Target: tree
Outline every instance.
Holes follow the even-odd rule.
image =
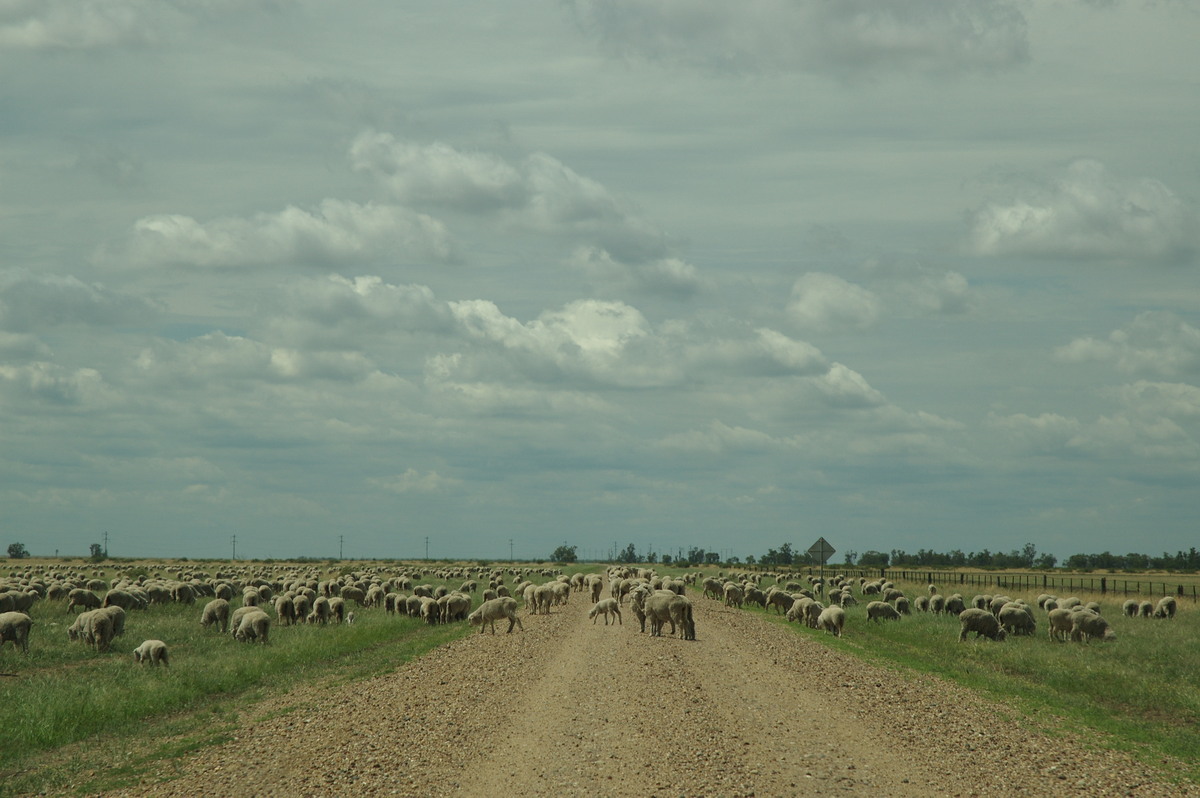
[[[634,543],[631,543],[617,555],[616,561],[624,564],[635,563],[639,561]]]
[[[577,561],[576,546],[567,546],[565,544],[556,548],[551,555],[550,560],[557,563],[573,563]]]
[[[672,562],[672,555],[665,553],[661,555],[662,565],[670,565]]]
[[[858,563],[860,567],[887,567],[889,564],[889,554],[873,550],[868,550],[861,555]]]
[[[90,544],[90,557],[94,560],[99,560],[103,558],[104,554],[102,546],[97,543]]]
[[[19,559],[28,558],[30,555],[23,543],[16,542],[9,544],[8,549],[7,548],[8,557],[12,559]]]
[[[857,559],[859,553],[855,550],[846,550],[844,557],[845,557],[844,561],[847,566],[855,566]]]

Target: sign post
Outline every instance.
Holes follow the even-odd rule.
[[[832,546],[824,537],[819,537],[807,551],[810,556],[821,566],[820,574],[823,578],[823,567],[836,550]]]

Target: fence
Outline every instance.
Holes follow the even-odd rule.
[[[991,588],[1047,592],[1062,595],[1085,592],[1104,595],[1139,596],[1159,596],[1174,595],[1180,598],[1189,598],[1195,603],[1200,597],[1196,583],[1187,585],[1163,580],[1115,578],[1111,576],[1097,576],[1062,575],[1047,573],[1004,573],[941,571],[922,571],[890,568],[878,570],[879,575],[890,580],[934,584],[939,586],[955,584],[980,588]]]

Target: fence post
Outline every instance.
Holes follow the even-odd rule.
[[[1106,594],[1107,590],[1107,578],[1102,576],[1101,581],[1101,587],[1100,591],[1102,595]]]

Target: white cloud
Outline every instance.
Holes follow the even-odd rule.
[[[1056,350],[1055,357],[1062,361],[1076,363],[1092,361],[1110,363],[1123,373],[1144,374],[1172,377],[1188,374],[1200,374],[1200,330],[1167,311],[1150,311],[1139,314],[1127,328],[1114,330],[1105,340],[1088,337],[1079,338]]]
[[[595,282],[611,290],[630,290],[666,296],[685,297],[695,293],[703,286],[695,266],[675,257],[666,257],[631,263],[620,261],[599,247],[590,246],[578,248],[570,260],[571,264],[585,273]]]
[[[700,374],[716,368],[722,373],[766,377],[792,375],[825,375],[829,369],[829,363],[819,349],[806,342],[796,340],[774,330],[762,328],[755,331],[753,337],[747,338],[726,337],[695,344],[688,349],[688,361]]]
[[[882,76],[898,71],[947,73],[1008,68],[1028,59],[1027,24],[1016,3],[999,0],[909,0],[891,3],[850,0],[832,3],[819,0],[752,0],[733,4],[717,0],[577,0],[572,3],[583,30],[596,37],[607,51],[623,57],[633,56],[703,68],[739,72],[801,71],[849,77],[865,75]]]
[[[61,405],[107,405],[113,401],[115,394],[98,370],[91,368],[70,369],[51,363],[39,361],[17,366],[0,365],[0,397],[9,408],[22,407],[27,412],[44,412]]]
[[[139,45],[151,43],[159,37],[156,31],[159,4],[137,0],[10,0],[0,7],[0,49],[49,50],[88,50],[127,45]]]
[[[713,455],[729,453],[733,451],[748,452],[759,452],[777,448],[782,445],[763,432],[747,428],[727,425],[715,419],[705,428],[668,435],[657,441],[656,447],[664,450],[687,454],[700,454]]]
[[[1200,217],[1169,188],[1155,179],[1122,180],[1110,174],[1104,165],[1094,160],[1082,159],[1073,162],[1049,182],[1020,185],[1012,199],[990,202],[971,216],[970,245],[977,254],[988,255],[1016,254],[1061,258],[1086,258],[1179,261],[1193,258],[1200,240]]]
[[[1155,416],[1175,419],[1181,423],[1190,423],[1200,418],[1200,387],[1184,383],[1149,382],[1144,380],[1122,386],[1112,391],[1128,410],[1147,416]]]
[[[791,298],[787,306],[788,315],[797,325],[820,332],[830,332],[865,329],[874,325],[880,314],[880,303],[875,294],[859,285],[850,283],[835,275],[818,272],[810,272],[797,280],[793,286]]]
[[[163,214],[145,217],[136,222],[127,241],[115,248],[100,251],[100,261],[144,267],[175,265],[221,269],[269,265],[318,264],[386,258],[396,260],[419,258],[446,260],[452,256],[451,240],[442,222],[395,205],[362,204],[326,198],[314,212],[291,206],[280,212],[258,214],[248,219],[225,217],[203,223],[185,215]]]

